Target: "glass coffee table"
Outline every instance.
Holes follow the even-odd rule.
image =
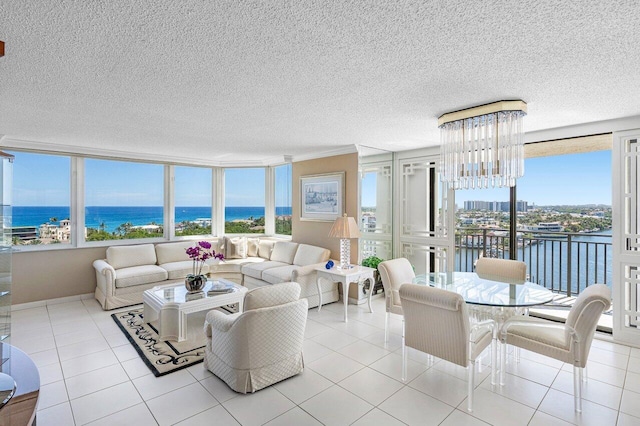
[[[163,340],[183,341],[187,339],[188,331],[187,327],[189,314],[207,311],[226,305],[239,304],[239,312],[242,312],[244,296],[248,289],[230,281],[222,279],[208,281],[203,289],[197,292],[188,292],[183,284],[171,284],[152,288],[143,292],[144,321],[148,323],[156,321],[159,338]]]

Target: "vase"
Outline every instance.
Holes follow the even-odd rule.
[[[185,286],[188,292],[196,292],[202,290],[206,283],[207,279],[206,275],[188,275],[185,280]]]

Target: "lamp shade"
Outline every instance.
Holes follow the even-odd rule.
[[[359,238],[360,234],[359,229],[355,220],[353,217],[348,217],[345,213],[342,218],[341,216],[335,220],[329,233],[328,236],[337,238],[346,239]]]

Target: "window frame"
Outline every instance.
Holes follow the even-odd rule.
[[[225,196],[224,192],[225,184],[224,177],[226,169],[246,168],[240,165],[223,167],[210,165],[178,163],[100,155],[89,155],[40,149],[29,149],[6,146],[5,150],[18,152],[66,157],[70,159],[69,181],[70,200],[69,213],[71,224],[70,244],[11,245],[14,251],[22,252],[77,249],[164,242],[191,240],[207,237],[225,236],[224,228]],[[85,159],[92,159],[140,163],[149,163],[163,166],[163,208],[164,232],[162,237],[134,239],[94,241],[86,241],[84,234],[85,224],[85,190],[86,186],[85,173]],[[211,234],[205,235],[175,236],[175,166],[210,168],[212,172],[212,225]],[[265,169],[265,232],[261,233],[241,234],[258,237],[263,236],[290,239],[289,235],[275,234],[275,168],[287,163],[280,163],[275,165],[246,167]]]

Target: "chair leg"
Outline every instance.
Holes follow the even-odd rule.
[[[491,344],[491,384],[494,385],[496,384],[496,372],[498,368],[497,361],[497,339],[493,338]]]
[[[473,410],[473,401],[474,381],[475,373],[474,369],[475,363],[474,361],[470,361],[467,368],[468,370],[468,389],[467,406],[467,410],[471,413]]]
[[[582,368],[574,366],[573,377],[574,375],[574,407],[576,412],[582,412]]]
[[[407,351],[408,353],[405,343],[405,338],[403,333],[402,342],[402,374],[401,372],[402,377],[401,377],[403,382],[406,382],[407,374],[407,360],[408,356]]]
[[[390,314],[389,312],[385,312],[385,328],[384,343],[386,344],[388,343],[390,320]]]
[[[502,387],[505,383],[506,371],[505,373],[506,365],[506,361],[507,353],[506,349],[507,345],[506,342],[502,342],[501,344],[500,375],[500,384]]]

